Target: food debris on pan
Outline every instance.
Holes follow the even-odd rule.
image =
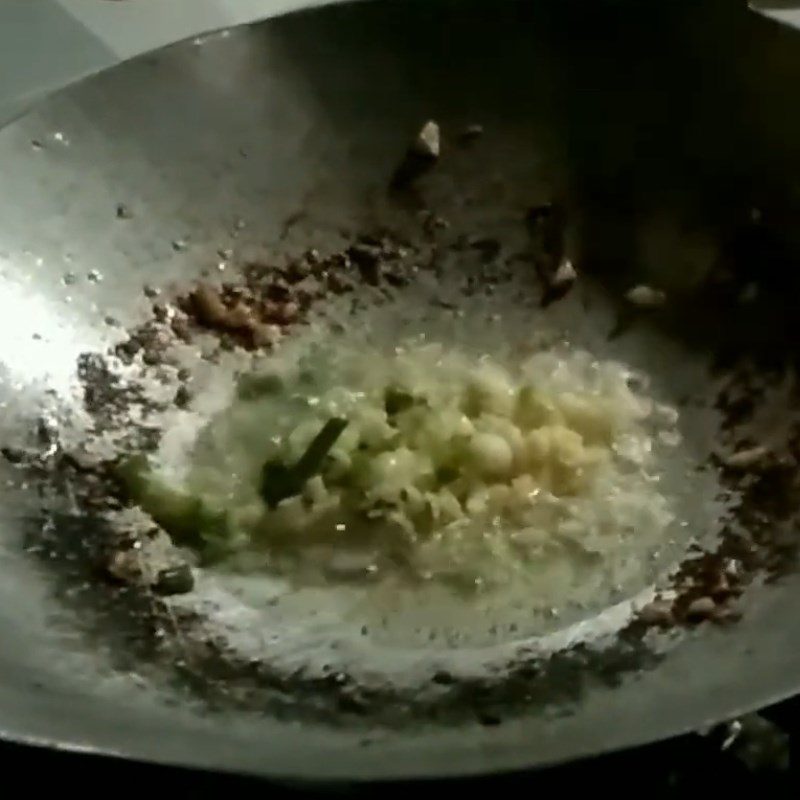
[[[393,190],[403,190],[408,188],[435,165],[441,155],[441,135],[438,123],[432,119],[424,123],[408,147],[402,159],[393,173],[390,184]]]
[[[321,323],[333,332],[362,317],[331,316],[334,302],[353,310],[373,303],[388,318],[398,297],[455,324],[470,299],[492,306],[502,294],[515,250],[493,232],[450,230],[444,215],[432,208],[418,217],[416,233],[368,230],[323,253],[314,248],[267,263],[236,263],[236,253],[225,249],[226,281],[146,289],[152,313],[108,353],[83,355],[79,368],[92,444],[111,444],[95,458],[61,440],[46,459],[60,483],[67,479],[84,512],[101,521],[108,538],[89,546],[96,572],[121,604],[136,601],[142,632],[157,630],[163,659],[181,662],[181,669],[211,697],[247,707],[280,707],[290,697],[307,697],[310,715],[334,711],[398,720],[405,715],[458,716],[466,711],[483,725],[498,725],[515,707],[577,701],[587,682],[609,680],[659,661],[648,632],[734,622],[743,610],[739,598],[758,569],[779,571],[782,563],[764,531],[783,511],[780,495],[795,497],[785,452],[741,439],[740,420],[722,408],[728,423],[723,455],[712,460],[723,488],[742,499],[727,519],[721,543],[695,546],[668,580],[618,623],[604,646],[577,645],[540,653],[523,638],[516,618],[503,635],[525,644],[508,650],[501,670],[480,674],[440,665],[428,671],[424,692],[335,664],[326,670],[284,665],[238,651],[190,599],[201,595],[215,560],[227,556],[227,523],[187,495],[162,494],[160,513],[148,514],[147,491],[137,496],[123,475],[126,458],[151,455],[171,444],[168,420],[192,418],[207,395],[199,374],[236,361],[236,403],[263,403],[284,378],[252,371],[252,364],[282,353]],[[509,396],[517,404],[524,391],[485,358],[485,374],[467,370],[462,405],[438,406],[436,396],[360,374],[359,392],[380,388],[381,405],[344,404],[360,421],[339,418],[341,401],[318,390],[319,364],[297,370],[291,400],[303,398],[317,427],[288,426],[290,459],[276,460],[286,490],[266,501],[277,510],[286,500],[301,521],[330,501],[393,526],[394,549],[366,559],[357,548],[344,548],[319,574],[347,586],[378,585],[384,577],[444,585],[457,598],[482,589],[451,568],[448,574],[431,546],[424,569],[406,559],[419,525],[439,534],[440,519],[469,510],[477,516],[496,503],[506,514],[520,514],[519,497],[565,492],[579,504],[581,483],[606,458],[637,462],[636,437],[608,438],[608,405],[602,415],[570,387],[568,400],[543,390],[527,392],[525,404],[507,408]],[[542,286],[541,304],[534,297],[530,309],[572,302],[592,279],[566,255],[566,214],[559,203],[541,203],[526,214],[527,262]],[[439,159],[441,133],[436,122],[427,122],[406,153],[418,165],[400,183],[414,182]],[[309,567],[291,546],[275,541],[262,562],[275,571]],[[665,305],[667,294],[642,283],[617,299],[646,309]],[[473,264],[456,293],[447,294],[436,279],[442,263],[464,263]],[[453,425],[454,454],[428,464],[428,447],[445,425]],[[592,564],[603,558],[565,524],[563,546]],[[203,547],[165,531],[176,516],[207,532]],[[43,470],[42,453],[4,448],[3,456],[21,469]],[[538,551],[540,532],[531,529],[509,546],[527,554]],[[650,426],[658,408],[635,397],[629,410]],[[361,536],[347,521],[316,535]],[[430,498],[418,500],[402,481],[422,481]],[[382,359],[398,376],[409,368],[401,355]],[[322,365],[357,375],[353,362],[328,360]],[[357,636],[368,643],[379,626],[358,624]],[[446,368],[447,358],[434,354],[426,375]],[[552,606],[541,612],[558,629],[561,610]],[[264,520],[255,513],[245,530],[256,537]],[[538,484],[527,481],[535,452]],[[341,443],[356,434],[362,438],[343,452]],[[378,461],[380,481],[370,472],[369,457]],[[220,429],[232,421],[216,406]],[[338,420],[336,437],[318,438]],[[265,454],[258,467],[273,480]],[[741,527],[754,531],[754,539],[742,539]],[[331,406],[318,413],[309,399]],[[371,351],[365,338],[360,347],[365,360]],[[398,337],[396,348],[414,348]],[[474,496],[461,504],[461,491]]]
[[[627,291],[625,295],[626,299],[633,305],[642,308],[649,309],[661,307],[666,303],[667,298],[665,292],[647,285],[641,284],[634,287]]]

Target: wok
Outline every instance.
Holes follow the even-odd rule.
[[[218,251],[326,245],[346,231],[415,218],[420,208],[446,207],[454,222],[480,233],[522,232],[527,209],[555,198],[567,209],[571,257],[599,289],[555,309],[605,351],[642,361],[678,399],[711,406],[724,382],[746,361],[746,395],[763,414],[687,415],[687,435],[706,458],[732,425],[738,441],[792,449],[800,118],[793,97],[800,73],[796,36],[732,3],[426,2],[351,4],[304,12],[194,40],[131,61],[61,92],[0,132],[0,345],[3,443],[9,453],[35,439],[54,450],[83,403],[77,365],[82,352],[104,353],[151,311],[143,286],[186,285],[216,263]],[[44,476],[3,462],[0,606],[0,731],[6,739],[167,763],[287,778],[354,779],[471,774],[536,766],[650,741],[724,720],[795,693],[800,685],[800,631],[796,611],[794,470],[784,462],[769,478],[769,502],[752,492],[737,519],[741,551],[758,555],[734,623],[613,637],[596,652],[565,644],[550,666],[514,673],[513,692],[476,682],[441,713],[384,725],[367,710],[300,702],[257,713],[225,700],[227,673],[216,674],[211,698],[175,669],[146,670],[136,633],[90,593],[91,602],[74,599],[97,578],[66,547],[36,548],[36,542],[72,542],[95,533],[80,513],[43,514]],[[442,161],[403,198],[387,198],[387,184],[409,140],[427,119],[437,120],[444,138]],[[660,286],[671,298],[662,314],[630,319],[616,299],[636,283]],[[700,477],[688,477],[700,519],[721,527]],[[479,122],[484,135],[463,150],[454,143],[455,133]],[[599,319],[594,295],[621,314],[614,325]],[[40,421],[43,410],[55,408],[58,424]],[[523,258],[513,269],[533,271]]]

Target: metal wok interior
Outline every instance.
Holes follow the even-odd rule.
[[[659,285],[675,300],[654,325],[675,347],[646,353],[654,371],[678,387],[690,365],[704,364],[710,397],[712,356],[722,350],[768,356],[772,374],[790,364],[795,344],[797,213],[800,209],[800,122],[794,97],[800,74],[797,35],[750,15],[742,3],[467,2],[376,2],[313,10],[181,44],[117,67],[60,93],[0,133],[0,392],[3,445],[23,446],[46,403],[79,404],[74,388],[79,354],[105,351],[119,339],[120,327],[139,323],[150,310],[143,288],[188,284],[216,262],[218,249],[325,247],[336,236],[409,219],[438,203],[477,234],[523,228],[527,208],[555,198],[567,208],[574,262],[613,298],[635,284]],[[178,764],[297,778],[371,778],[474,773],[539,765],[652,740],[715,722],[796,692],[800,681],[800,633],[795,606],[800,586],[789,568],[775,581],[757,581],[742,599],[742,618],[730,626],[700,625],[679,633],[661,657],[598,680],[569,668],[563,680],[575,689],[549,703],[517,703],[512,713],[453,721],[430,719],[383,727],[367,714],[340,721],[260,713],[205,702],[173,676],[143,680],[125,634],[88,634],[73,618],[78,612],[55,591],[57,569],[24,552],[41,502],[36,479],[3,462],[0,538],[0,731],[7,738]],[[438,121],[444,141],[440,170],[401,203],[385,199],[388,181],[411,136],[429,119]],[[724,258],[733,280],[760,288],[757,303],[717,307],[701,291],[709,272]],[[462,151],[447,137],[477,122],[484,128],[481,139]],[[736,236],[753,220],[753,208],[768,229],[757,246]],[[637,337],[635,325],[617,330],[618,348]],[[791,523],[781,554],[791,563],[794,554]],[[789,428],[791,401],[785,400],[775,413]],[[584,669],[603,674],[602,659]],[[118,220],[120,204],[132,213]]]

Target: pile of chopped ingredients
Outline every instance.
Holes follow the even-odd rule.
[[[365,577],[388,572],[415,580],[438,579],[465,587],[509,579],[509,572],[531,571],[565,556],[592,564],[640,533],[652,542],[674,519],[653,475],[654,442],[673,436],[677,413],[634,392],[630,372],[617,362],[596,362],[586,352],[570,349],[541,351],[513,365],[416,340],[388,352],[356,346],[313,347],[301,361],[241,378],[234,403],[210,421],[196,440],[190,464],[181,475],[151,457],[135,456],[120,469],[132,498],[179,542],[195,546],[206,559],[242,564],[243,554],[258,554],[268,568],[309,558],[320,563],[347,552],[355,572]]]

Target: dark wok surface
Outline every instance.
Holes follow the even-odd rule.
[[[646,12],[635,3],[505,3],[491,10],[475,3],[395,3],[360,4],[310,12],[210,37],[202,46],[186,43],[124,65],[68,90],[0,133],[4,191],[0,203],[0,268],[3,437],[12,442],[30,427],[47,389],[69,398],[78,354],[110,344],[106,315],[131,325],[146,309],[142,285],[192,279],[240,219],[263,240],[277,239],[285,220],[300,211],[346,223],[369,216],[372,197],[421,120],[434,117],[451,130],[478,120],[496,141],[490,166],[514,174],[516,198],[542,194],[542,174],[575,202],[588,255],[613,285],[658,277],[668,287],[690,282],[691,258],[681,259],[681,231],[694,225],[720,231],[729,215],[756,202],[782,207],[800,165],[796,118],[790,101],[800,62],[789,55],[792,36],[725,3],[676,3]],[[594,685],[565,713],[518,715],[497,726],[419,727],[380,734],[354,726],[343,729],[208,710],[169,687],[143,688],[129,674],[116,672],[102,645],[86,645],[49,596],[47,572],[19,554],[27,520],[38,504],[34,485],[18,485],[9,468],[2,498],[2,577],[0,593],[0,730],[9,738],[173,763],[288,777],[347,778],[476,773],[542,764],[648,741],[724,719],[795,693],[800,679],[800,626],[793,610],[799,581],[792,575],[748,597],[745,616],[732,628],[696,628],[652,670],[623,676],[616,686]],[[656,256],[644,264],[631,242],[652,214],[675,222]],[[114,211],[120,202],[134,210],[130,224],[118,225]],[[528,149],[547,168],[536,171],[518,157]],[[709,335],[695,318],[685,334]],[[187,240],[188,248],[176,255],[175,240]]]

